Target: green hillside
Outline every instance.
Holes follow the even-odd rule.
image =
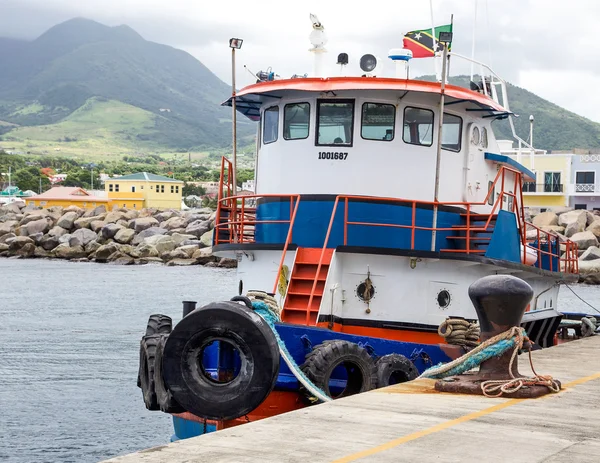
[[[32,42],[0,40],[0,62],[12,62],[0,75],[0,120],[24,126],[49,125],[63,120],[95,96],[128,104],[155,115],[152,127],[141,126],[137,143],[148,150],[160,145],[164,149],[181,150],[225,147],[230,144],[230,110],[219,106],[230,95],[230,88],[200,62],[186,52],[145,40],[127,26],[109,27],[84,19],[74,19],[56,26]],[[255,128],[252,123],[240,120],[240,136],[252,137]],[[0,133],[8,131],[7,126],[2,126]]]
[[[534,129],[534,143],[536,148],[548,150],[570,150],[574,148],[591,149],[600,149],[600,124],[578,115],[546,100],[520,87],[507,83],[507,93],[511,111],[520,117],[513,118],[516,134],[526,141],[529,137],[529,116],[533,114],[535,118]],[[494,121],[492,126],[497,139],[514,139],[510,127],[508,120]],[[454,76],[449,79],[451,84],[469,88],[470,78],[466,76]],[[417,79],[433,81],[435,76],[422,76]]]

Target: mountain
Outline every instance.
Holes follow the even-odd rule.
[[[147,41],[128,26],[109,27],[90,20],[77,18],[53,27],[32,42],[0,39],[0,62],[11,64],[0,71],[0,120],[23,126],[50,125],[63,120],[83,106],[93,104],[103,99],[131,105],[151,114],[151,125],[133,144],[158,148],[183,149],[210,147],[224,147],[230,144],[230,109],[218,106],[230,95],[230,88],[199,61],[186,52],[167,46]],[[254,132],[253,124],[242,120],[239,131],[242,138]],[[15,133],[6,134],[4,138],[19,139],[18,128]]]
[[[528,140],[530,127],[529,116],[534,114],[534,146],[539,149],[550,150],[571,150],[575,148],[590,149],[596,150],[600,148],[600,124],[578,115],[544,99],[520,87],[507,83],[507,94],[511,111],[520,116],[513,119],[516,133],[524,140]],[[492,125],[496,138],[514,140],[508,120],[496,120]],[[451,84],[469,88],[470,76],[455,76],[448,79]],[[436,77],[430,75],[417,78],[419,79],[433,81]]]

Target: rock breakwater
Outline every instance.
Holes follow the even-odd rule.
[[[13,203],[0,207],[0,257],[43,258],[56,258],[76,261],[110,263],[129,265],[155,262],[173,266],[201,265],[230,268],[237,267],[237,260],[216,257],[212,253],[212,241],[215,219],[215,212],[207,208],[184,211],[147,209],[131,210],[125,208],[108,211],[102,206],[89,210],[71,206],[65,208],[58,206],[43,209],[18,203]]]

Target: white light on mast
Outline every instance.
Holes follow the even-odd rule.
[[[328,40],[325,32],[324,27],[317,17],[317,16],[311,13],[310,15],[310,19],[312,23],[313,29],[309,37],[309,39],[313,47],[308,50],[314,54],[314,66],[313,75],[316,77],[321,77],[322,69],[323,54],[327,52],[325,46]]]

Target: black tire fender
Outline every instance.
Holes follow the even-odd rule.
[[[325,341],[318,345],[307,355],[304,363],[301,367],[302,370],[312,382],[329,396],[332,397],[329,386],[332,373],[340,365],[344,364],[347,372],[347,385],[343,392],[335,398],[339,398],[371,390],[377,388],[377,378],[375,362],[366,349],[355,343],[343,340]]]
[[[212,303],[196,310],[180,321],[168,338],[164,349],[163,366],[163,378],[174,399],[186,410],[200,417],[215,420],[230,420],[248,414],[264,401],[274,387],[278,376],[280,359],[278,345],[273,331],[260,315],[235,302],[228,301]],[[240,370],[235,378],[228,382],[219,383],[207,375],[198,359],[207,345],[216,340],[225,340],[237,349],[241,362]]]
[[[398,354],[389,354],[379,358],[376,363],[377,371],[377,379],[379,388],[412,380],[418,377],[418,370],[414,364],[405,356]]]
[[[156,397],[154,379],[154,375],[156,348],[161,335],[151,335],[149,336],[144,336],[140,343],[140,360],[139,381],[145,405],[148,410],[159,410]]]
[[[154,314],[150,316],[147,324],[146,333],[147,336],[157,334],[169,334],[172,330],[172,320],[169,316],[161,314]]]
[[[172,330],[172,320],[169,316],[161,314],[154,314],[149,317],[147,324],[146,331],[146,336],[149,336],[163,333],[168,335]],[[137,386],[141,388],[141,379],[142,363],[140,359],[140,367],[138,372],[137,381]]]
[[[161,334],[159,337],[156,348],[154,374],[154,385],[157,403],[160,410],[166,413],[182,413],[186,411],[173,397],[172,393],[169,391],[164,382],[163,375],[163,364],[164,348],[169,335]]]

